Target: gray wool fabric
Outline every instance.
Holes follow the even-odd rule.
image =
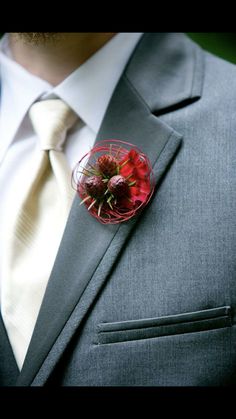
[[[149,204],[139,216],[119,225],[103,225],[89,215],[85,207],[79,205],[80,199],[76,196],[46,292],[23,368],[13,385],[26,386],[60,385],[65,386],[218,386],[236,384],[236,333],[235,329],[236,275],[236,67],[204,51],[182,34],[152,34],[144,34],[135,50],[114,92],[96,140],[115,138],[136,144],[151,159],[156,181],[156,190]],[[0,374],[6,374],[0,363]]]

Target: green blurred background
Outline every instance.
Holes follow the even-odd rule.
[[[208,33],[201,32],[199,33],[186,33],[189,37],[197,43],[203,48],[224,59],[233,63],[236,63],[236,33],[226,32],[215,32],[217,33],[212,32]]]

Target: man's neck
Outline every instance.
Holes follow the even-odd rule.
[[[35,38],[30,39],[29,35],[11,33],[9,37],[9,43],[12,55],[14,60],[30,72],[35,75],[45,80],[54,86],[58,84],[62,81],[115,35],[115,33],[63,33],[50,36],[40,39],[40,36]]]

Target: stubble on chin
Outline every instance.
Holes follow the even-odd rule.
[[[29,45],[44,45],[58,42],[61,38],[63,36],[61,33],[51,32],[42,32],[44,33],[37,32],[33,33],[33,32],[23,32],[19,33],[11,33],[11,35],[14,40],[15,41],[20,40]]]

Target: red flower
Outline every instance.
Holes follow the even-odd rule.
[[[94,148],[82,158],[73,171],[73,185],[82,199],[81,204],[84,203],[92,215],[98,219],[101,223],[117,223],[125,221],[131,218],[148,203],[154,190],[154,186],[152,169],[149,161],[146,155],[141,152],[137,147],[129,143],[117,140],[105,140],[96,144]]]

